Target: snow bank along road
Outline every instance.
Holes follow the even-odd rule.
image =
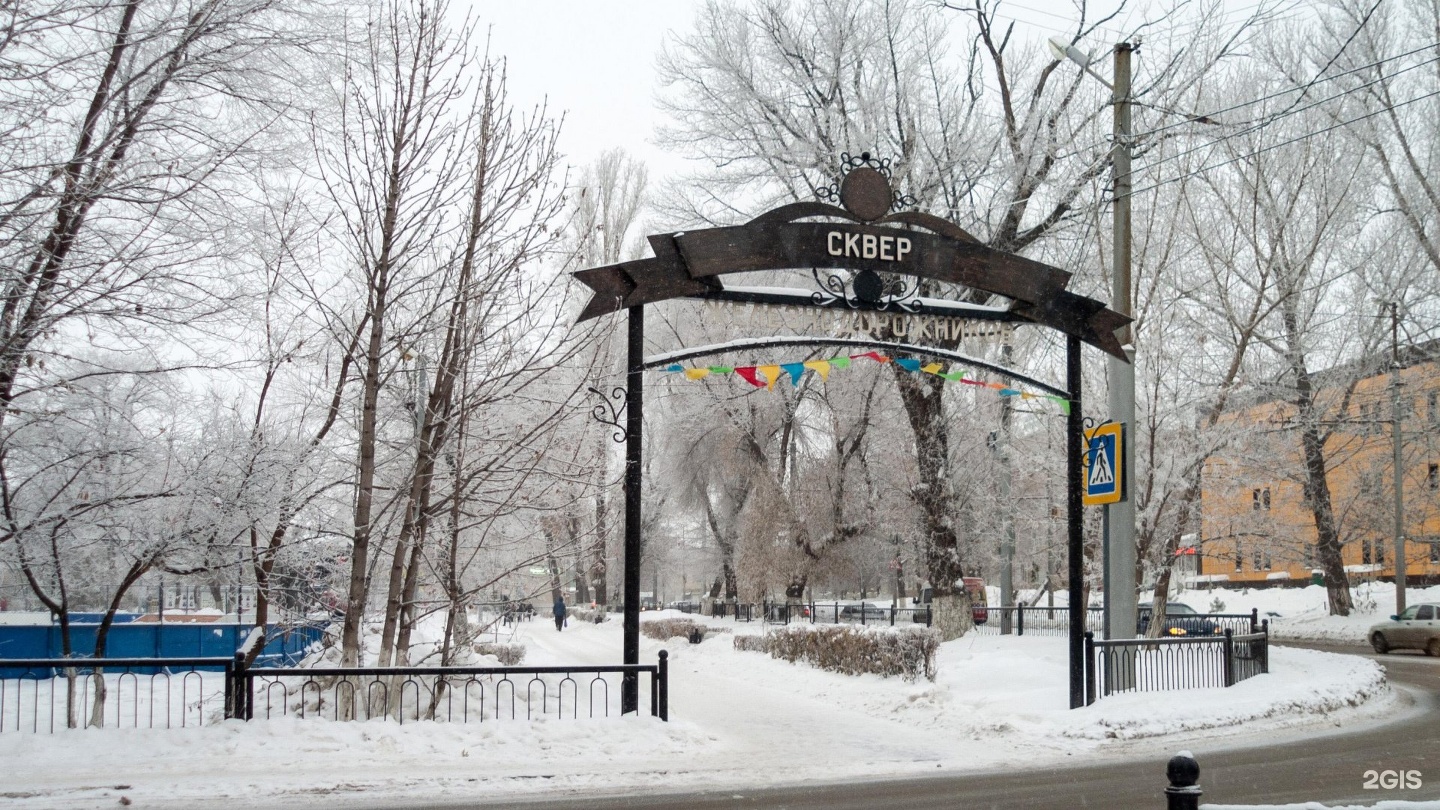
[[[1410,706],[1388,722],[1336,720],[1331,728],[1319,728],[1300,739],[1273,744],[1253,736],[1230,739],[1167,737],[1164,743],[1132,744],[1119,762],[1085,766],[985,772],[960,775],[770,788],[488,803],[484,806],[508,810],[569,809],[604,810],[681,807],[691,810],[718,810],[722,808],[787,808],[791,810],[863,810],[886,807],[920,810],[963,807],[969,810],[1071,810],[1088,807],[1133,810],[1164,807],[1164,764],[1175,751],[1190,748],[1202,765],[1203,803],[1269,804],[1317,801],[1331,805],[1358,804],[1369,806],[1385,801],[1417,802],[1413,807],[1440,808],[1440,659],[1404,654],[1376,656],[1363,647],[1303,644],[1313,649],[1380,660]],[[1366,770],[1419,770],[1425,784],[1414,790],[1365,790]],[[407,810],[447,810],[455,805],[405,804]],[[794,754],[803,757],[803,743]]]

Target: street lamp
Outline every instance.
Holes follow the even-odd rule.
[[[1111,310],[1132,318],[1131,273],[1131,56],[1135,47],[1128,41],[1114,45],[1114,83],[1105,81],[1090,68],[1091,57],[1058,36],[1048,41],[1055,58],[1072,62],[1112,91],[1113,117],[1112,161],[1113,230]],[[1107,624],[1105,638],[1134,637],[1137,624],[1137,602],[1135,516],[1134,503],[1129,497],[1129,481],[1120,481],[1121,501],[1105,506],[1105,526],[1104,575]],[[1130,431],[1135,423],[1134,343],[1131,324],[1127,323],[1116,334],[1130,362],[1107,356],[1108,420],[1121,424],[1123,433]],[[1122,433],[1123,460],[1120,466],[1127,476],[1132,467],[1133,452],[1129,438]]]

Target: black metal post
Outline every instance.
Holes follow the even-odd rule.
[[[658,696],[658,715],[662,721],[668,722],[668,651],[662,649],[659,653],[659,659],[657,669],[657,679],[656,692]]]
[[[1023,636],[1024,632],[1024,606],[1016,605],[1016,634],[1019,636]]]
[[[1258,616],[1258,608],[1254,608],[1252,607],[1250,619],[1250,633],[1258,632],[1257,631],[1259,625]]]
[[[1094,644],[1094,633],[1087,630],[1084,634],[1085,660],[1085,705],[1090,705],[1094,703],[1096,698],[1096,666]]]
[[[1167,763],[1166,773],[1169,784],[1164,791],[1167,803],[1167,810],[1198,810],[1202,791],[1198,783],[1200,769],[1196,760],[1187,752],[1181,752]]]
[[[237,679],[236,675],[237,667],[241,662],[237,652],[235,661],[227,663],[225,671],[224,696],[224,719],[233,719],[237,717],[237,708],[236,701],[238,693],[236,686]]]
[[[1261,669],[1262,674],[1269,674],[1268,656],[1269,646],[1269,620],[1267,619],[1262,622],[1261,628],[1264,638],[1262,642]]]
[[[1224,638],[1222,654],[1223,666],[1223,682],[1225,687],[1233,686],[1235,682],[1233,636],[1233,629],[1227,626],[1224,630]]]
[[[1068,523],[1069,655],[1070,705],[1072,709],[1085,705],[1083,634],[1086,622],[1086,605],[1082,602],[1083,586],[1083,512],[1081,492],[1082,466],[1083,418],[1081,403],[1081,343],[1075,336],[1067,336],[1067,388],[1069,399],[1069,411],[1067,417],[1067,517]]]
[[[642,504],[641,497],[642,449],[644,318],[643,306],[635,306],[628,309],[627,383],[626,403],[625,516],[624,602],[623,619],[623,664],[637,665],[639,661],[639,635]],[[621,714],[638,712],[638,675],[631,670],[622,676],[621,691]]]

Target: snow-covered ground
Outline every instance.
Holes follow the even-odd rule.
[[[0,733],[0,792],[9,808],[114,807],[122,796],[144,807],[220,806],[240,799],[252,808],[271,801],[330,803],[337,796],[448,800],[538,793],[695,788],[1010,768],[1018,761],[1040,766],[1189,748],[1197,750],[1377,719],[1399,710],[1404,701],[1386,685],[1381,669],[1366,659],[1295,649],[1273,650],[1271,672],[1227,689],[1113,696],[1081,710],[1068,710],[1066,640],[1049,636],[970,636],[942,645],[936,682],[846,676],[734,650],[730,633],[711,633],[700,645],[642,638],[642,661],[654,661],[661,648],[671,653],[671,723],[644,716],[595,720],[490,721],[465,724],[274,720],[169,730],[108,729],[48,734]],[[616,663],[622,645],[619,621],[598,625],[573,623],[562,634],[540,619],[520,624],[515,640],[528,645],[526,664]],[[764,625],[705,620],[738,633],[763,633]]]
[[[1395,614],[1395,590],[1393,582],[1372,582],[1358,585],[1351,589],[1355,609],[1349,617],[1328,616],[1327,591],[1323,586],[1238,590],[1192,590],[1178,595],[1174,600],[1183,602],[1201,612],[1247,613],[1254,607],[1263,619],[1270,613],[1272,635],[1276,638],[1328,642],[1365,644],[1369,627]],[[1440,586],[1425,588],[1406,588],[1407,604],[1426,602],[1440,603]],[[1224,607],[1212,610],[1218,604]]]

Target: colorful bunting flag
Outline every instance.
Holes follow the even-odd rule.
[[[853,360],[867,358],[883,364],[892,362],[909,372],[931,374],[949,381],[994,390],[1002,397],[1019,397],[1024,400],[1042,398],[1056,402],[1067,416],[1070,411],[1070,401],[1063,397],[1049,394],[1038,394],[1011,387],[1001,383],[970,379],[966,371],[945,372],[943,364],[936,362],[925,364],[914,358],[892,358],[875,351],[859,354],[793,363],[733,367],[729,366],[685,367],[677,363],[664,366],[666,372],[682,373],[688,380],[701,380],[713,374],[737,374],[752,386],[773,389],[783,374],[788,375],[792,386],[798,386],[806,370],[815,371],[823,381],[828,381],[830,370],[850,368]]]
[[[828,375],[833,361],[819,360],[812,360],[803,363],[803,367],[817,372],[823,381],[828,381]],[[848,365],[848,358],[846,358],[846,365]]]
[[[754,366],[736,367],[734,372],[740,375],[743,379],[752,385],[758,387],[765,387],[765,383],[757,379],[756,374],[757,368]]]

